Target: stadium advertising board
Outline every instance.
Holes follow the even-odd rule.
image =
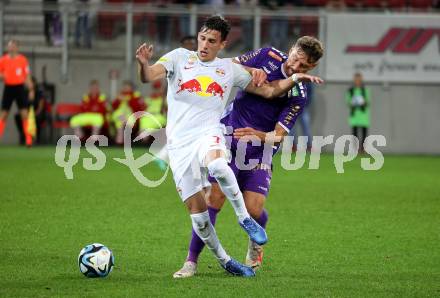
[[[407,83],[412,82],[435,83],[440,82],[440,19],[437,15],[417,14],[333,14],[328,14],[326,30],[326,56],[323,74],[326,79],[332,81],[351,81],[354,72],[363,72],[365,81],[376,82],[398,82]]]

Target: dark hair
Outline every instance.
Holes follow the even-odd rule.
[[[225,41],[227,37],[231,28],[228,22],[223,18],[220,16],[216,15],[210,17],[205,20],[201,27],[200,32],[206,31],[209,30],[215,30],[220,32],[221,34],[221,41]]]
[[[124,80],[122,84],[124,85],[128,85],[129,86],[133,89],[135,88],[134,83],[132,81],[128,80]]]
[[[89,86],[95,85],[99,85],[99,81],[97,79],[93,79],[89,82]]]
[[[180,41],[181,45],[182,44],[188,40],[192,40],[196,42],[197,40],[197,38],[193,35],[187,35],[183,37]]]
[[[295,46],[296,47],[298,48],[306,54],[310,63],[316,63],[323,56],[324,52],[324,47],[322,43],[317,38],[309,36],[303,36],[296,41]]]

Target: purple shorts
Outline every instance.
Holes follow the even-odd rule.
[[[259,193],[267,197],[269,191],[272,175],[272,164],[269,165],[260,163],[254,168],[250,170],[239,170],[235,162],[235,157],[234,155],[232,161],[229,165],[233,171],[236,178],[241,191],[250,191],[254,192]],[[208,179],[210,183],[216,182],[215,178],[209,176]]]

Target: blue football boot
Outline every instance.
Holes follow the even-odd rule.
[[[264,245],[267,241],[267,235],[265,231],[253,218],[250,217],[243,220],[243,223],[240,223],[240,225],[246,232],[249,236],[252,241],[259,245]]]
[[[242,264],[235,260],[231,258],[224,266],[222,265],[223,268],[230,273],[237,276],[249,277],[253,277],[255,276],[255,272],[252,268]]]

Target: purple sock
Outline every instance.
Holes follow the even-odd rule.
[[[268,214],[266,210],[267,209],[263,209],[263,211],[258,219],[255,219],[258,224],[265,229],[266,227],[266,226],[268,219]]]
[[[188,254],[187,261],[191,261],[197,263],[198,259],[199,256],[201,252],[205,245],[203,241],[197,235],[193,229],[192,231],[192,237],[190,243]],[[208,211],[211,223],[215,226],[216,218],[219,211],[220,213],[220,209],[216,209],[209,206],[208,207]]]

